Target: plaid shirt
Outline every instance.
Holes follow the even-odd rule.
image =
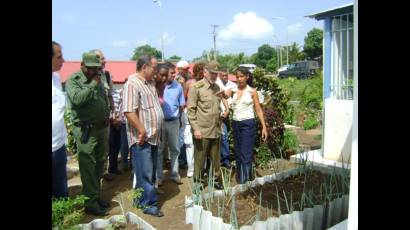
[[[138,78],[137,74],[131,74],[124,86],[123,93],[122,113],[131,112],[137,112],[140,121],[146,130],[146,139],[145,141],[152,145],[159,145],[161,134],[161,129],[164,118],[163,112],[157,94],[154,81],[149,82]],[[128,122],[126,122],[127,130],[127,134],[129,147],[138,142],[138,130]]]

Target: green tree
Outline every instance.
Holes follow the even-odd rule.
[[[272,72],[277,70],[278,68],[277,64],[277,60],[276,55],[274,56],[268,61],[266,65],[266,69],[267,71],[271,71]]]
[[[182,58],[176,55],[174,55],[170,57],[166,60],[169,61],[178,61],[182,59]]]
[[[276,52],[274,48],[267,44],[265,44],[261,46],[258,48],[257,54],[256,52],[255,64],[260,67],[265,69],[268,62],[270,60],[275,56],[276,56]]]
[[[289,63],[293,63],[297,61],[303,60],[304,58],[304,53],[300,51],[300,46],[295,42],[294,42],[288,47],[289,49]]]
[[[156,48],[152,47],[147,44],[142,46],[137,47],[134,51],[134,53],[131,59],[135,61],[136,60],[143,55],[151,55],[159,59],[163,56],[162,55],[161,51],[157,50]]]
[[[317,28],[313,28],[313,29],[309,31],[307,35],[304,39],[304,51],[303,51],[308,59],[314,59],[322,56],[323,50],[322,43],[323,45],[323,32],[322,30]]]

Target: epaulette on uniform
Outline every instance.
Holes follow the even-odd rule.
[[[197,89],[202,88],[205,84],[203,82],[199,82],[193,86]]]

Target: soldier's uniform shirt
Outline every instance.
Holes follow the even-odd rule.
[[[220,87],[216,83],[212,84],[205,78],[197,82],[190,87],[188,95],[188,115],[189,121],[194,131],[198,129],[201,133],[203,138],[219,138],[222,132],[221,126],[220,109],[221,97],[216,95],[220,90]]]
[[[98,123],[102,122],[109,117],[110,114],[108,98],[107,99],[106,91],[103,84],[99,84],[95,81],[88,79],[81,70],[72,75],[67,82],[66,91],[72,109],[73,123],[87,121],[91,123]]]

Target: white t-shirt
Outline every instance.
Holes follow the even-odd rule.
[[[225,91],[225,92],[229,89],[233,90],[237,88],[237,84],[229,80],[228,80],[226,84],[224,85],[221,79],[218,77],[216,81],[216,83],[220,88],[220,89]],[[225,111],[225,107],[222,101],[221,102],[220,107],[223,114]],[[228,106],[230,106],[232,102],[232,98],[230,96],[227,100],[228,104]]]
[[[56,151],[64,145],[66,140],[67,134],[64,122],[64,113],[66,105],[66,97],[62,89],[60,77],[55,71],[52,75],[52,152]]]

